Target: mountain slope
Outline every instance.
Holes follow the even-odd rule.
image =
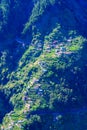
[[[5,99],[1,100],[0,103],[3,104],[2,102],[7,102],[7,105],[12,109],[5,112],[5,115],[3,115],[3,111],[1,111],[2,118],[1,125],[1,129],[24,130],[65,130],[63,129],[79,130],[83,128],[86,129],[87,127],[86,123],[87,119],[87,110],[86,112],[87,104],[87,97],[86,93],[87,89],[87,53],[86,55],[87,47],[86,43],[87,41],[86,36],[87,36],[86,32],[87,14],[86,7],[87,3],[85,2],[74,0],[66,1],[60,0],[48,0],[39,1],[35,0],[29,1],[24,2],[23,0],[9,1],[1,0],[1,11],[5,11],[5,17],[3,13],[4,21],[1,21],[1,29],[0,33],[2,37],[0,40],[0,92],[4,95]],[[79,113],[82,112],[82,115]]]

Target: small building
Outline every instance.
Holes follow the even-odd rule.
[[[54,43],[52,44],[57,44],[59,42],[56,40],[52,42]]]
[[[49,50],[52,48],[49,46],[47,46],[46,49]]]
[[[22,100],[25,102],[28,101],[28,97],[27,96],[23,96]]]
[[[60,50],[60,51],[65,52],[66,50],[66,48],[65,47],[61,47]]]
[[[34,78],[32,82],[32,84],[38,83],[39,81],[39,79]]]
[[[34,86],[34,90],[38,90],[40,86],[40,84],[38,84]]]

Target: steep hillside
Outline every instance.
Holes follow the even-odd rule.
[[[87,21],[87,2],[84,0],[69,0],[71,1],[65,0],[66,1],[60,0],[30,0],[32,1],[26,0],[27,1],[19,0],[14,1],[10,0],[1,0],[0,3],[0,60],[0,109],[1,115],[0,120],[1,126],[0,130],[65,130],[86,130],[87,128],[87,90],[87,43],[87,33],[86,29]]]

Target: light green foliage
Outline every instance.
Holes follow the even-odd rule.
[[[22,33],[25,34],[27,30],[28,31],[30,27],[30,26],[34,24],[36,21],[37,23],[37,21],[39,18],[44,12],[48,5],[49,7],[50,4],[53,5],[55,4],[55,0],[42,0],[44,1],[41,0],[39,2],[38,0],[34,7],[32,11],[32,13],[28,21],[25,25],[24,29]]]
[[[72,109],[72,107],[77,107],[81,105],[85,102],[83,96],[83,94],[87,88],[86,87],[87,78],[85,69],[87,63],[86,59],[87,59],[86,51],[84,47],[87,40],[80,33],[77,33],[78,28],[77,27],[76,20],[72,12],[68,7],[66,1],[58,0],[37,0],[35,4],[32,6],[31,13],[28,20],[26,19],[20,30],[24,29],[23,30],[22,34],[17,35],[26,39],[29,38],[29,44],[26,43],[22,44],[18,42],[13,39],[11,47],[8,51],[4,49],[4,51],[2,50],[0,57],[0,90],[5,96],[8,100],[13,106],[13,112],[10,114],[10,112],[4,116],[2,124],[6,128],[14,121],[12,130],[31,130],[31,128],[35,130],[51,130],[63,130],[66,123],[69,118],[72,122],[70,115],[66,114],[62,116],[61,113],[63,109],[63,111],[69,107]],[[7,21],[7,16],[8,10],[7,12],[8,5],[4,4],[0,4],[0,9],[3,15]],[[21,1],[16,0],[14,8],[12,10],[16,16],[17,14],[13,11],[17,8],[21,12],[20,8]],[[0,110],[4,111],[3,107],[3,100],[0,99]],[[19,128],[16,124],[21,121],[19,120],[23,121],[20,126],[23,126],[23,128]],[[57,112],[61,114],[56,116],[58,117],[53,117]],[[20,24],[17,23],[18,29]],[[81,52],[84,56],[82,58]],[[27,10],[23,8],[23,11]],[[20,23],[22,19],[18,21]],[[67,124],[66,129],[67,130],[68,125]],[[19,31],[17,30],[16,34]],[[53,10],[56,8],[57,10]],[[42,128],[39,127],[42,126]],[[73,126],[72,129],[73,130]]]
[[[86,39],[81,36],[79,36],[73,39],[72,40],[70,47],[68,49],[71,51],[80,51],[78,50],[82,49],[83,46],[86,41]]]
[[[60,29],[61,31],[61,27],[59,23],[56,27],[56,28],[53,29],[51,33],[47,36],[45,36],[45,41],[43,42],[53,42],[54,38],[56,40],[61,39],[62,35]]]
[[[0,5],[0,20],[1,18],[0,23],[0,31],[3,31],[3,26],[6,26],[7,24],[8,17],[9,9],[9,4],[5,2],[3,4],[3,0]]]

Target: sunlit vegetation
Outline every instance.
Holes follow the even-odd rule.
[[[72,130],[80,130],[80,127],[85,130],[85,126],[87,130],[87,111],[83,109],[87,107],[87,59],[86,30],[84,26],[85,24],[83,20],[84,15],[82,13],[80,18],[77,16],[81,13],[79,5],[75,0],[69,2],[61,0],[26,0],[26,2],[22,0],[10,1],[0,0],[0,32],[1,36],[0,43],[0,98],[1,96],[0,103],[0,129],[3,130],[9,129],[16,130]],[[81,117],[80,111],[81,109],[83,114]]]

